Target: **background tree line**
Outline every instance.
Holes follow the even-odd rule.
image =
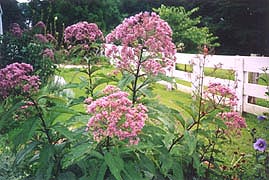
[[[58,38],[59,44],[62,44],[62,33],[64,28],[79,21],[95,22],[105,34],[110,32],[116,26],[125,18],[142,11],[153,11],[153,8],[160,8],[162,4],[168,7],[173,6],[177,7],[182,6],[189,19],[195,21],[192,25],[198,28],[208,27],[206,34],[214,33],[210,37],[218,37],[217,41],[211,39],[213,45],[216,41],[221,45],[215,48],[216,54],[247,55],[254,53],[269,56],[269,0],[259,0],[255,1],[251,0],[184,0],[151,0],[147,1],[143,0],[71,0],[33,0],[28,4],[17,4],[16,0],[0,0],[4,13],[4,31],[8,31],[8,25],[13,22],[17,22],[22,25],[26,25],[23,22],[34,24],[40,20],[44,21],[47,26],[47,31],[51,33]],[[183,42],[186,47],[184,52],[192,52],[192,49],[197,49],[194,41],[191,46],[184,36],[176,43]],[[167,20],[172,28],[177,24],[181,25],[187,22],[183,20],[182,23],[168,20],[172,19],[170,15],[166,14]],[[176,13],[174,19],[178,19]],[[193,34],[199,32],[193,30]],[[200,43],[203,40],[199,39]],[[195,9],[197,7],[200,9]]]

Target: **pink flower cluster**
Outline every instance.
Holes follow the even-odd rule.
[[[235,133],[240,135],[242,133],[240,132],[242,128],[246,128],[247,126],[244,118],[237,112],[232,111],[230,112],[224,112],[220,114],[221,119],[223,119],[229,131],[234,132],[235,132]]]
[[[238,134],[240,134],[241,129],[247,127],[245,120],[239,113],[234,111],[233,109],[237,104],[238,99],[234,91],[233,91],[228,87],[219,83],[210,83],[206,90],[204,92],[204,98],[213,104],[212,107],[213,105],[216,109],[218,106],[222,106],[226,107],[223,109],[228,108],[231,110],[228,112],[222,112],[218,114],[218,118],[219,116],[223,120],[226,125],[228,129],[226,132],[235,132]]]
[[[228,87],[219,83],[210,83],[206,90],[204,91],[204,95],[205,99],[209,100],[216,103],[217,104],[221,104],[225,106],[232,107],[236,106],[237,104],[238,99],[234,91],[233,91]]]
[[[54,53],[52,49],[46,48],[43,52],[43,57],[46,57],[52,60],[54,60]]]
[[[21,109],[27,109],[32,106],[34,106],[34,103],[32,101],[29,101],[25,102],[25,105],[21,106]]]
[[[8,65],[4,68],[0,70],[0,98],[4,99],[12,95],[21,95],[30,94],[37,91],[39,89],[40,81],[38,76],[32,76],[27,74],[29,74],[33,71],[33,67],[29,64],[21,63],[15,63]]]
[[[139,138],[137,136],[141,131],[145,123],[145,121],[148,117],[146,113],[147,113],[147,109],[144,105],[140,104],[133,106],[132,102],[128,98],[128,93],[120,91],[120,89],[114,86],[108,85],[103,91],[105,96],[94,101],[90,98],[86,99],[84,103],[87,103],[87,113],[94,115],[89,119],[87,126],[87,130],[93,131],[93,135],[95,140],[99,142],[106,137],[116,137],[121,140],[128,139],[130,144],[136,144],[139,142]]]
[[[49,42],[45,35],[41,34],[36,34],[35,33],[34,38],[43,43],[48,43]]]
[[[103,40],[103,34],[96,24],[94,23],[90,23],[83,21],[85,22],[80,22],[67,27],[64,31],[64,39],[65,43],[70,44],[76,45],[77,44],[88,44],[92,42],[94,42],[98,40]]]
[[[20,25],[16,23],[12,23],[10,29],[11,34],[17,37],[21,37],[23,33],[23,31],[20,26]]]
[[[39,29],[45,30],[46,28],[46,26],[43,21],[38,21],[35,25],[36,28],[41,28]]]
[[[163,20],[155,13],[143,12],[124,20],[123,23],[116,27],[111,33],[106,36],[106,43],[111,44],[118,44],[124,47],[120,47],[115,45],[107,46],[106,51],[106,55],[116,60],[116,65],[120,68],[128,71],[135,72],[141,66],[143,71],[149,74],[157,75],[160,72],[165,72],[163,68],[171,68],[175,62],[175,58],[176,48],[172,41],[172,31],[168,23]],[[144,50],[147,58],[141,57]]]
[[[42,43],[53,43],[53,44],[57,43],[57,41],[53,35],[49,34],[44,35],[42,34],[36,34],[35,33],[34,38]]]

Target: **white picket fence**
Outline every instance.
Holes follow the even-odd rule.
[[[248,81],[249,77],[249,72],[256,73],[263,73],[262,68],[269,67],[269,57],[240,56],[209,55],[205,57],[202,55],[178,53],[176,55],[177,60],[176,63],[191,65],[193,65],[193,72],[189,73],[184,71],[180,71],[175,68],[167,75],[174,77],[193,83],[191,87],[190,87],[179,84],[177,84],[177,88],[182,91],[189,93],[193,92],[198,85],[199,81],[199,76],[201,76],[202,67],[217,68],[229,70],[233,70],[234,72],[235,80],[222,79],[213,77],[204,76],[203,82],[205,86],[209,84],[209,82],[218,82],[230,86],[231,88],[235,88],[239,101],[236,110],[240,112],[247,112],[253,114],[259,115],[265,112],[269,112],[269,108],[264,107],[249,103],[248,102],[248,96],[269,100],[265,94],[268,90],[268,87],[256,84],[253,84]]]

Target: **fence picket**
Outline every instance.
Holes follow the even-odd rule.
[[[201,78],[204,77],[203,84],[207,86],[209,82],[219,82],[223,84],[228,85],[235,88],[236,93],[238,97],[238,104],[236,110],[241,113],[246,112],[258,115],[264,112],[269,112],[269,108],[264,107],[248,103],[248,97],[251,96],[259,98],[268,100],[268,98],[265,94],[267,87],[262,85],[252,84],[248,83],[248,76],[249,72],[263,73],[262,68],[269,67],[269,57],[238,56],[209,55],[205,58],[205,62],[204,66],[207,67],[234,70],[235,76],[234,81],[230,80],[211,77],[204,76],[203,71],[203,55],[188,54],[182,53],[177,53],[176,56],[177,60],[176,63],[184,64],[193,65],[193,72],[191,73],[183,72],[185,71],[176,70],[176,66],[174,67],[173,72],[171,76],[178,78],[182,80],[187,81],[192,83],[191,91],[195,94],[199,93],[199,89],[197,89],[201,83]],[[190,92],[190,88],[183,85],[178,85],[177,88],[188,93]]]

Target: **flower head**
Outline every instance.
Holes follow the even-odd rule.
[[[144,105],[140,104],[133,106],[132,102],[128,98],[128,93],[122,91],[118,88],[114,86],[108,86],[102,91],[105,96],[94,101],[93,102],[92,98],[84,100],[87,104],[87,113],[92,115],[88,122],[86,130],[92,131],[95,140],[99,142],[106,137],[115,137],[121,140],[128,139],[130,144],[137,144],[139,140],[138,135],[141,131],[143,127],[148,116],[146,115],[147,110]]]
[[[111,46],[107,46],[106,51],[106,55],[114,59],[118,68],[132,72],[136,72],[136,70],[142,68],[141,70],[146,73],[152,75],[156,75],[159,73],[164,73],[166,68],[169,69],[174,65],[175,59],[176,48],[172,40],[172,31],[168,23],[163,20],[155,13],[144,12],[137,14],[126,19],[109,34],[106,37],[106,44],[112,44]],[[144,57],[140,57],[144,55]],[[120,45],[122,46],[115,46]]]
[[[35,38],[39,41],[43,43],[48,43],[49,42],[46,36],[42,34],[35,34],[34,37]]]
[[[0,99],[4,99],[12,95],[28,95],[35,92],[39,89],[40,81],[39,77],[37,76],[31,75],[29,74],[33,71],[33,67],[29,64],[23,63],[14,63],[9,65],[8,65],[4,68],[0,70]]]
[[[99,40],[103,40],[103,35],[101,31],[95,23],[89,23],[85,21],[84,22],[80,22],[67,27],[64,31],[64,39],[65,43],[70,44],[88,44]]]
[[[226,132],[234,132],[240,135],[241,131],[241,129],[246,128],[247,126],[245,120],[242,116],[240,116],[238,112],[232,111],[230,112],[224,112],[220,114],[219,115],[221,119],[223,119],[224,122],[227,127],[228,128]]]
[[[266,150],[267,145],[265,140],[261,138],[257,139],[255,143],[253,145],[254,149],[258,151],[261,151],[262,152]]]
[[[43,52],[43,57],[46,57],[52,60],[54,60],[54,53],[52,49],[46,48]]]
[[[20,26],[20,25],[16,23],[12,23],[10,29],[11,34],[17,37],[21,37],[22,35],[23,31]]]
[[[46,26],[43,21],[38,21],[35,25],[36,28],[40,28],[41,30],[45,30]]]
[[[209,83],[209,85],[203,94],[205,98],[206,99],[210,101],[210,102],[217,103],[220,105],[223,105],[229,107],[235,107],[237,104],[238,99],[235,93],[231,88],[220,83]]]
[[[46,39],[50,42],[56,44],[57,42],[57,41],[53,35],[48,33],[47,35],[46,33]]]
[[[257,119],[260,121],[263,121],[267,119],[267,116],[263,115],[259,115],[258,117],[257,115]]]

